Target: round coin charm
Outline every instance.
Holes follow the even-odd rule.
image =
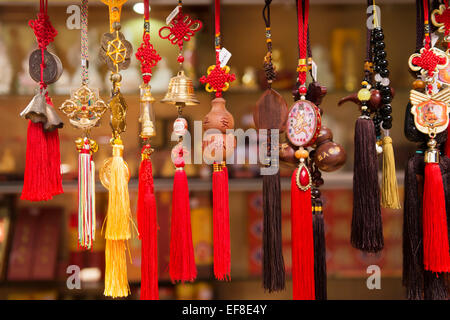
[[[62,64],[59,58],[54,54],[44,49],[44,61],[45,67],[43,70],[43,82],[47,84],[51,84],[57,81],[62,74],[63,70]],[[40,49],[35,49],[31,54],[29,58],[29,74],[33,80],[39,83],[41,80],[41,70],[42,54]]]

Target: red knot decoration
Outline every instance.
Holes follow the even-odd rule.
[[[28,24],[33,30],[37,40],[40,49],[46,49],[49,44],[54,41],[54,39],[58,33],[54,28],[50,22],[49,17],[46,13],[40,12],[35,20],[30,20]]]
[[[189,41],[194,35],[197,32],[202,28],[202,22],[199,20],[194,20],[188,15],[180,12],[175,18],[173,18],[169,25],[163,27],[159,30],[159,34],[162,39],[167,39],[173,44],[179,46],[180,50],[182,50],[184,42]]]
[[[203,76],[199,79],[202,84],[206,84],[205,90],[208,92],[216,92],[216,97],[222,96],[222,92],[228,90],[229,86],[232,81],[236,80],[235,74],[230,74],[230,69],[228,66],[222,67],[219,65],[211,65],[207,70],[207,76]]]
[[[432,77],[437,70],[446,67],[448,60],[446,56],[445,52],[435,48],[429,48],[425,47],[420,50],[420,53],[413,54],[410,58],[409,62],[410,68],[414,71],[419,71],[423,74]]]
[[[435,26],[439,27],[438,31],[444,33],[445,35],[449,35],[450,31],[450,8],[445,6],[446,5],[441,5],[440,7],[432,12],[432,21]]]
[[[148,83],[151,79],[152,75],[152,69],[161,59],[160,55],[156,51],[153,46],[150,42],[150,35],[146,32],[143,37],[143,41],[137,51],[135,55],[137,59],[141,62],[141,70],[143,77],[144,83]]]

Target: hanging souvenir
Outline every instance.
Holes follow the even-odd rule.
[[[280,145],[280,159],[289,162],[293,161],[300,162],[292,177],[291,192],[291,226],[294,299],[310,299],[327,300],[326,279],[326,265],[325,230],[321,194],[319,188],[324,182],[320,171],[331,172],[340,169],[345,162],[346,156],[344,148],[333,141],[333,136],[330,129],[322,125],[322,118],[323,110],[319,106],[327,92],[326,88],[317,81],[317,66],[312,58],[309,35],[309,1],[297,1],[299,52],[298,76],[296,86],[293,91],[294,103],[289,112],[287,122],[287,136],[289,143]],[[313,80],[306,88],[306,78],[308,69]],[[293,157],[282,157],[283,153],[290,154],[292,149]],[[293,148],[299,149],[293,152]]]
[[[355,147],[354,160],[353,191],[353,213],[351,229],[351,242],[352,246],[365,252],[375,253],[381,251],[384,246],[381,211],[381,206],[393,209],[400,209],[400,204],[395,169],[395,164],[392,141],[388,133],[392,126],[392,110],[391,103],[394,93],[390,85],[388,65],[386,55],[383,30],[380,25],[375,11],[373,21],[374,29],[367,29],[366,46],[367,50],[364,68],[364,78],[361,84],[361,88],[358,93],[341,99],[339,105],[347,101],[352,101],[360,107],[361,114],[356,121],[354,143]],[[378,181],[378,153],[383,153],[382,187],[381,192]],[[367,6],[375,6],[372,0],[368,0]],[[382,137],[382,128],[384,133]]]
[[[141,162],[139,172],[139,180],[138,199],[137,218],[139,235],[142,241],[141,252],[141,300],[155,300],[159,299],[158,286],[158,261],[157,232],[158,228],[155,196],[152,172],[152,163],[150,157],[153,151],[150,141],[156,134],[153,104],[155,100],[151,94],[151,88],[149,84],[152,76],[152,69],[158,62],[161,58],[156,51],[150,41],[149,0],[144,0],[144,29],[142,42],[136,53],[136,58],[141,62],[142,82],[140,89],[140,112],[139,121],[141,125],[141,131],[140,135],[143,145],[141,152]]]
[[[213,198],[213,220],[214,274],[217,280],[230,280],[231,264],[230,237],[229,204],[228,177],[228,172],[225,160],[234,152],[235,144],[235,137],[233,133],[227,132],[228,129],[234,129],[234,119],[230,112],[226,109],[226,102],[222,97],[222,93],[228,89],[231,82],[235,80],[235,75],[230,73],[230,67],[226,65],[232,55],[225,48],[221,48],[220,13],[220,0],[215,0],[214,4],[215,12],[215,65],[211,65],[207,70],[207,75],[200,78],[200,82],[204,84],[206,92],[214,92],[215,98],[211,101],[212,106],[210,112],[203,118],[203,153],[209,162],[213,164],[213,180],[212,184]]]
[[[297,70],[298,74],[298,87],[293,98],[299,98],[292,106],[289,111],[287,121],[287,137],[290,143],[294,148],[298,148],[295,152],[295,158],[299,161],[298,168],[294,171],[291,181],[291,220],[293,300],[315,300],[314,267],[314,254],[312,208],[311,193],[312,180],[311,173],[308,167],[309,154],[307,147],[313,145],[320,131],[321,125],[321,117],[318,107],[306,99],[307,89],[306,84],[307,68],[307,35],[309,11],[309,0],[297,0],[298,37],[299,57]]]
[[[450,196],[448,186],[450,170],[450,160],[444,153],[448,125],[450,94],[448,84],[440,82],[441,72],[449,67],[449,57],[447,53],[432,45],[429,21],[429,0],[416,0],[417,16],[417,35],[416,52],[409,58],[409,67],[417,77],[412,84],[413,88],[410,93],[410,102],[405,111],[405,134],[409,141],[419,143],[418,150],[409,160],[405,172],[405,191],[403,237],[403,283],[406,288],[406,295],[408,299],[421,300],[448,299],[448,289],[445,278],[450,270],[450,261],[448,231],[448,212]],[[448,49],[448,26],[442,26],[442,16],[449,13],[448,3],[444,0],[444,5],[434,9],[431,19],[438,29],[438,33],[444,32],[444,49]]]
[[[103,35],[101,40],[100,57],[111,73],[110,79],[112,83],[112,96],[109,102],[109,107],[111,112],[110,123],[112,130],[112,137],[111,141],[113,156],[105,161],[99,173],[101,182],[105,188],[109,190],[108,208],[105,223],[105,236],[106,242],[105,257],[105,286],[104,295],[115,298],[128,296],[130,292],[127,275],[126,250],[127,240],[131,239],[131,225],[132,221],[128,187],[130,176],[129,168],[123,157],[123,145],[120,135],[126,128],[126,121],[127,105],[120,91],[120,84],[122,77],[119,71],[124,70],[129,66],[132,52],[132,47],[121,32],[120,15],[121,7],[127,0],[101,0],[109,6],[110,32]]]
[[[443,0],[441,4],[436,8],[432,11],[431,18],[432,23],[437,29],[437,33],[443,35],[444,49],[448,57],[449,53],[450,47],[450,8],[448,0]],[[446,67],[438,70],[437,82],[441,85],[446,87],[450,85],[450,62]],[[445,146],[445,154],[450,158],[450,139],[447,139]],[[447,132],[447,137],[450,133]],[[447,127],[447,131],[450,129]]]
[[[263,212],[264,216],[263,225],[263,287],[270,292],[284,290],[285,286],[285,268],[282,247],[281,216],[281,194],[278,151],[278,143],[272,148],[273,143],[272,138],[277,141],[280,133],[284,133],[288,110],[287,104],[283,97],[276,91],[272,87],[272,83],[276,78],[275,68],[272,62],[272,43],[270,13],[270,7],[272,0],[265,0],[265,5],[263,11],[263,18],[266,26],[265,30],[267,50],[263,65],[266,77],[268,87],[257,102],[253,115],[255,125],[258,130],[267,130],[266,135],[259,133],[259,139],[264,139],[264,143],[267,147],[265,154],[265,166],[270,173],[262,172],[263,178]]]
[[[180,70],[176,76],[170,79],[168,90],[161,102],[174,105],[177,108],[178,116],[173,125],[173,132],[178,138],[178,143],[172,150],[172,158],[176,169],[174,178],[171,226],[170,255],[169,270],[170,276],[172,281],[191,281],[195,280],[197,273],[195,262],[192,236],[189,197],[188,180],[184,169],[185,163],[185,157],[188,156],[187,149],[183,147],[183,137],[187,132],[187,121],[182,116],[182,111],[185,106],[191,106],[199,104],[194,92],[192,80],[185,76],[183,68],[184,57],[183,56],[183,45],[193,37],[195,33],[201,29],[202,23],[198,20],[194,20],[188,15],[182,12],[182,1],[179,0],[177,6],[168,17],[166,20],[167,26],[162,27],[159,31],[160,37],[179,47],[179,54],[177,60],[180,66]]]
[[[311,160],[308,165],[312,178],[311,193],[312,201],[313,223],[314,249],[314,268],[315,300],[327,300],[327,280],[326,257],[325,225],[324,220],[323,204],[320,189],[324,182],[321,171],[330,172],[338,170],[345,164],[346,158],[346,153],[343,146],[333,141],[333,134],[330,128],[324,126],[323,121],[315,143],[311,146],[311,150],[309,156]],[[327,92],[327,88],[319,83],[317,79],[317,71],[318,67],[313,60],[309,37],[309,32],[310,26],[308,26],[308,40],[307,44],[308,66],[312,80],[308,87],[306,98],[317,106],[322,118],[323,110],[320,105]],[[293,94],[298,98],[298,91]]]
[[[63,193],[60,165],[60,146],[58,130],[63,127],[63,123],[54,108],[46,86],[57,81],[63,72],[61,60],[55,55],[47,50],[48,45],[53,42],[57,32],[52,25],[47,12],[48,0],[40,0],[40,10],[35,20],[30,20],[29,25],[33,30],[37,40],[39,48],[33,51],[29,58],[29,71],[31,78],[39,84],[36,94],[26,108],[19,115],[28,120],[26,158],[23,187],[21,196],[21,200],[37,201],[50,200],[55,195]]]
[[[67,115],[71,124],[75,127],[83,131],[82,137],[78,138],[75,142],[79,154],[78,161],[78,243],[81,248],[86,249],[91,249],[95,238],[96,223],[95,204],[95,166],[92,158],[94,153],[98,150],[98,145],[90,136],[91,129],[98,125],[102,115],[104,114],[108,107],[99,97],[98,90],[89,88],[88,65],[89,58],[88,53],[88,0],[81,0],[81,87],[72,91],[70,99],[65,100],[60,109],[63,113]]]

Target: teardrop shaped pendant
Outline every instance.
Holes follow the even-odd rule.
[[[307,167],[304,162],[300,162],[298,169],[297,167],[296,178],[296,183],[298,188],[303,191],[306,191],[311,188],[312,183],[312,179],[309,171]]]

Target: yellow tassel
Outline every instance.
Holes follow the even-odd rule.
[[[105,259],[105,286],[104,295],[114,298],[121,297],[125,297],[130,294],[130,290],[128,282],[127,273],[126,248],[126,241],[122,240],[106,240]]]
[[[113,148],[113,157],[110,166],[109,193],[109,204],[108,206],[105,237],[108,240],[127,240],[131,238],[130,222],[132,219],[130,205],[128,186],[129,170],[122,156],[123,150],[123,146],[120,140],[116,139]]]
[[[398,190],[396,174],[395,169],[395,162],[393,149],[391,137],[385,136],[383,139],[383,157],[382,184],[382,188],[381,203],[382,207],[392,209],[400,209],[401,207]]]

